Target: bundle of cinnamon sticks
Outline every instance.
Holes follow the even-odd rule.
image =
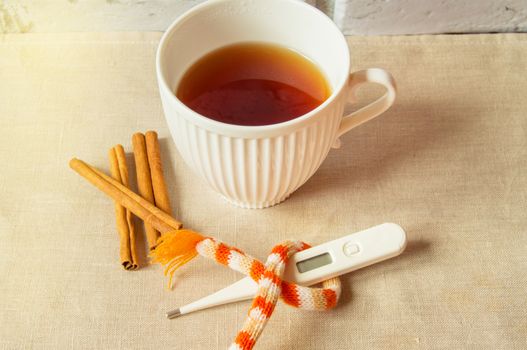
[[[166,214],[171,214],[171,208],[162,169],[160,150],[157,133],[153,131],[148,131],[144,134],[136,132],[132,137],[132,143],[137,179],[138,194]],[[137,249],[137,233],[131,211],[123,206],[120,200],[115,200],[115,211],[117,227],[120,239],[120,261],[125,270],[136,270],[139,266],[139,259]],[[123,145],[118,144],[110,149],[109,155],[111,175],[115,181],[125,187],[130,189],[128,169]],[[148,245],[150,250],[154,249],[160,234],[149,220],[145,220],[144,225]],[[171,227],[172,229],[182,227],[179,222],[171,222],[178,227]]]

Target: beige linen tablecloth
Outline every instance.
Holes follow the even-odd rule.
[[[395,222],[406,228],[410,244],[402,256],[342,277],[344,291],[339,306],[331,312],[305,312],[280,304],[257,345],[261,349],[527,349],[527,35],[422,36],[349,38],[354,69],[379,66],[390,70],[398,81],[399,95],[395,106],[382,116],[344,135],[342,149],[333,150],[316,174],[285,203],[266,210],[236,209],[214,193],[185,166],[169,137],[160,104],[154,72],[154,55],[161,33],[10,35],[0,37],[0,349],[225,349],[245,319],[248,302],[219,307],[168,321],[163,312],[208,294],[243,277],[202,257],[178,271],[174,291],[166,290],[166,280],[159,266],[147,266],[135,272],[124,271],[118,263],[118,241],[111,201],[68,168],[68,160],[75,155],[107,171],[107,150],[119,142],[130,152],[130,136],[135,132],[158,129],[174,213],[186,226],[217,237],[263,259],[274,244],[290,237],[316,244],[384,222]]]

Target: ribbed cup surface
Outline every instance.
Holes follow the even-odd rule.
[[[257,138],[228,136],[202,127],[183,116],[186,110],[179,110],[177,105],[164,105],[165,113],[172,136],[179,151],[188,165],[228,201],[238,206],[246,208],[264,208],[280,203],[310,178],[326,157],[336,137],[343,110],[343,100],[341,95],[329,105],[308,121],[295,128],[284,128],[284,134]]]

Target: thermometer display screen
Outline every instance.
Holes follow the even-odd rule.
[[[330,254],[328,253],[323,253],[323,254],[315,256],[305,260],[301,261],[296,264],[298,271],[301,273],[307,272],[312,270],[332,263],[332,259]]]

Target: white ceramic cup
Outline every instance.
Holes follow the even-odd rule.
[[[325,159],[331,147],[339,147],[339,136],[382,113],[393,104],[396,93],[395,82],[388,72],[376,68],[350,73],[350,54],[345,38],[333,22],[324,14],[315,8],[301,1],[293,0],[209,0],[193,8],[181,16],[171,25],[162,38],[158,48],[156,62],[157,76],[163,108],[172,137],[180,153],[188,165],[216,191],[233,204],[247,208],[264,208],[280,203],[309,179]],[[286,122],[262,126],[245,126],[222,123],[198,114],[186,106],[175,96],[174,92],[186,70],[202,56],[220,47],[239,42],[260,42],[273,43],[294,49],[313,60],[324,73],[332,89],[332,95],[315,109],[304,115]],[[344,106],[353,98],[353,89],[366,82],[381,84],[387,89],[385,95],[360,110],[343,117]]]

